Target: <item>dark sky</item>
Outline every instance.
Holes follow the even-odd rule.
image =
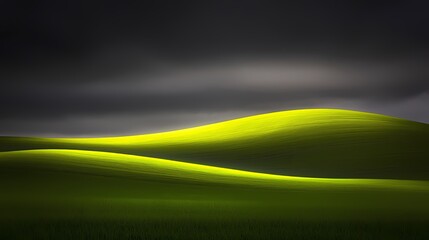
[[[30,1],[6,0],[0,2],[0,113],[0,135],[69,136],[97,136],[145,133],[192,126],[258,113],[299,108],[344,108],[381,113],[429,123],[429,4],[424,1],[270,1],[266,0],[170,1],[92,1],[84,0],[62,1]]]

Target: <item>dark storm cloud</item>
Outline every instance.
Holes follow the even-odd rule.
[[[1,111],[0,134],[46,134],[50,135],[73,134],[83,135],[92,133],[104,135],[151,131],[186,126],[268,111],[309,107],[336,107],[378,112],[428,122],[429,118],[425,109],[429,88],[428,17],[424,1],[355,2],[303,1],[293,3],[289,1],[119,1],[40,1],[32,2],[6,1],[1,4],[0,107]]]

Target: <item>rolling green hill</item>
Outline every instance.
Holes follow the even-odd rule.
[[[243,118],[192,128],[168,132],[152,134],[120,137],[96,138],[36,138],[4,137],[0,138],[0,151],[35,149],[76,149],[112,152],[171,159],[188,162],[255,171],[297,176],[354,178],[429,179],[429,125],[376,114],[344,110],[322,109],[311,109],[270,113]]]
[[[37,172],[78,174],[109,177],[127,178],[152,182],[170,182],[188,184],[213,184],[233,186],[256,187],[279,189],[303,189],[307,190],[322,189],[341,189],[345,190],[364,189],[376,189],[429,191],[429,187],[425,181],[353,179],[338,179],[318,178],[296,177],[253,172],[188,163],[169,160],[122,154],[79,150],[25,150],[0,153],[0,168],[1,173],[15,172],[14,176],[18,178]]]
[[[255,217],[266,216],[288,218],[301,217],[313,219],[326,218],[384,218],[393,216],[418,217],[422,218],[429,217],[429,208],[426,203],[429,199],[429,181],[352,179],[331,179],[292,177],[250,172],[151,158],[129,155],[101,152],[74,150],[29,150],[0,153],[0,185],[2,190],[0,204],[3,218],[8,217],[69,217],[75,213],[79,218],[104,216],[113,217],[159,217],[170,218],[180,210],[187,209],[189,213],[177,215],[182,217],[188,214],[216,215],[215,211],[227,211],[219,214],[224,217],[238,216]],[[259,211],[252,208],[258,206]],[[358,212],[364,208],[366,212]],[[165,211],[167,216],[161,214]]]

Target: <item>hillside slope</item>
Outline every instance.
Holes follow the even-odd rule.
[[[101,138],[51,138],[22,138],[6,137],[0,138],[0,151],[32,149],[75,149],[113,152],[147,156],[247,170],[298,176],[356,178],[429,179],[429,125],[381,115],[346,110],[312,109],[270,113],[243,118],[192,128],[162,133],[132,136]]]
[[[0,208],[2,212],[2,219],[24,217],[39,218],[43,216],[60,218],[75,214],[80,218],[88,216],[105,218],[107,213],[111,217],[159,217],[170,218],[176,214],[185,218],[188,214],[181,211],[199,212],[203,216],[215,214],[220,211],[233,211],[219,214],[225,217],[238,215],[245,216],[252,214],[259,218],[265,216],[287,218],[301,217],[316,218],[325,218],[327,213],[332,217],[377,217],[402,216],[428,218],[429,208],[426,203],[429,199],[429,181],[350,179],[327,179],[292,177],[257,173],[185,163],[174,161],[111,153],[73,150],[29,150],[13,152],[0,153],[0,185],[1,189]]]
[[[25,150],[0,153],[0,173],[6,173],[15,172],[14,177],[23,179],[26,175],[38,172],[91,175],[96,176],[126,178],[154,182],[168,182],[188,184],[213,184],[250,187],[257,187],[277,189],[299,189],[303,190],[322,189],[341,189],[345,190],[362,189],[375,189],[429,191],[429,186],[426,181],[396,180],[346,179],[313,178],[278,175],[245,171],[181,162],[170,160],[114,153],[79,150]]]

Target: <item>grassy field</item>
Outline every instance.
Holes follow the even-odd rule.
[[[194,128],[164,133],[125,137],[73,139],[23,138],[6,137],[0,138],[0,239],[429,239],[429,180],[428,125],[379,115],[339,110],[301,110],[266,114]],[[302,176],[291,176],[261,172],[277,172],[307,173]],[[231,165],[246,170],[264,166],[260,172],[231,169]],[[202,164],[218,158],[217,167]]]
[[[155,239],[159,240],[170,239],[176,240],[183,239],[200,239],[204,240],[235,239],[257,240],[266,239],[285,239],[330,240],[344,239],[351,240],[360,240],[364,239],[375,240],[385,239],[394,240],[423,240],[428,239],[427,223],[417,221],[404,223],[392,222],[367,222],[333,221],[329,222],[293,221],[278,220],[274,221],[256,220],[241,221],[231,220],[213,221],[197,220],[179,221],[175,220],[161,221],[153,220],[147,221],[143,220],[121,221],[110,220],[92,221],[83,221],[57,221],[53,223],[39,222],[22,222],[18,224],[7,223],[0,225],[0,230],[7,229],[3,239],[45,239],[51,240],[62,239],[68,240],[83,239],[91,240],[114,239]],[[31,238],[27,236],[36,236]]]

